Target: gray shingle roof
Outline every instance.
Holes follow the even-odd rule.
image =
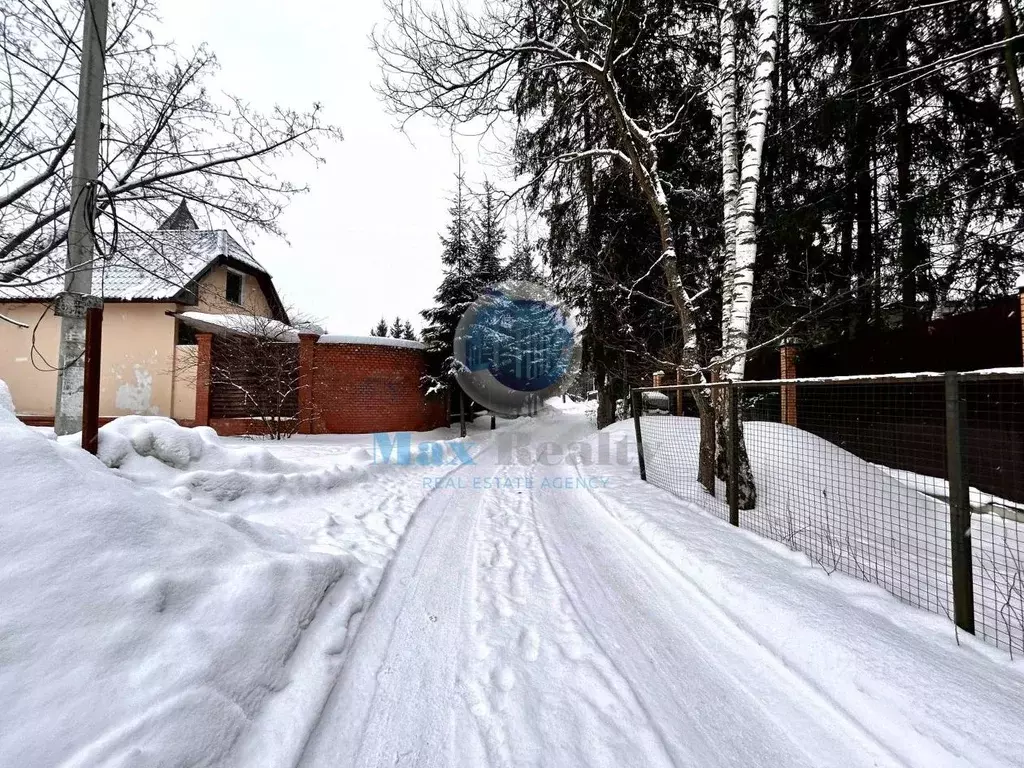
[[[93,292],[111,300],[171,300],[221,256],[232,259],[260,273],[267,274],[261,264],[225,230],[163,230],[137,235],[121,236],[116,255],[93,266]],[[5,280],[0,272],[0,300],[37,299],[52,298],[63,290],[64,253],[61,249],[12,279]]]

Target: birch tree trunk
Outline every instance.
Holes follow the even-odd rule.
[[[739,191],[739,174],[737,140],[737,99],[736,46],[734,0],[720,0],[720,96],[721,122],[720,133],[723,174],[724,228],[723,289],[722,335],[723,343],[728,334],[728,319],[731,314],[732,293],[729,287],[735,268],[736,221],[736,208]]]
[[[728,293],[730,298],[727,333],[723,341],[724,372],[728,379],[736,381],[743,379],[748,344],[754,269],[757,247],[755,216],[768,114],[771,102],[772,74],[775,67],[777,44],[778,0],[762,0],[758,20],[758,47],[750,107],[746,120],[739,193],[735,216],[735,260]]]
[[[731,381],[742,381],[745,372],[746,352],[748,347],[757,237],[755,217],[768,113],[772,94],[772,78],[776,63],[779,0],[761,0],[757,25],[757,55],[751,90],[750,106],[744,124],[744,142],[741,164],[737,168],[736,135],[736,106],[738,98],[735,70],[735,0],[722,0],[721,39],[722,76],[725,82],[721,132],[722,144],[726,255],[723,283],[723,303],[722,378]],[[739,430],[737,457],[739,482],[738,495],[740,509],[753,509],[758,498],[743,435]],[[727,441],[733,427],[729,422],[728,409],[719,408],[716,415],[718,452],[717,471],[720,477],[726,477]],[[733,187],[739,176],[738,191]]]

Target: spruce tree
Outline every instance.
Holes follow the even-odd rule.
[[[400,317],[396,316],[388,332],[388,335],[393,338],[401,338],[403,329],[402,321]]]
[[[471,250],[473,267],[478,293],[504,278],[500,253],[506,237],[495,189],[489,181],[485,181],[479,197],[480,203],[478,212],[473,218],[471,236]]]
[[[417,338],[415,331],[410,321],[406,320],[403,325],[402,329],[402,333],[401,337],[406,340],[416,340]]]
[[[383,315],[376,326],[371,330],[370,334],[371,336],[384,337],[388,335],[388,325]]]
[[[441,236],[442,248],[441,259],[445,274],[435,294],[435,306],[421,313],[427,324],[422,334],[429,353],[433,389],[447,389],[454,371],[453,347],[456,329],[461,316],[478,295],[471,244],[471,231],[472,213],[466,192],[464,177],[459,172],[455,192],[449,212],[451,218],[446,235]]]
[[[512,245],[512,253],[503,271],[503,279],[515,281],[529,281],[536,280],[538,276],[536,266],[533,259],[534,246],[523,232],[519,230]]]

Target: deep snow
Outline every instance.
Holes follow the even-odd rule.
[[[948,493],[946,482],[870,464],[851,453],[804,430],[778,423],[747,422],[743,430],[760,498],[754,511],[741,512],[741,526],[805,553],[828,572],[839,571],[880,585],[900,599],[951,619],[952,603],[949,508],[942,496]],[[1010,503],[972,489],[970,499],[976,506],[971,523],[977,633],[1008,650],[1024,654],[1024,522],[1018,522]],[[708,497],[696,482],[699,423],[696,418],[665,415],[642,417],[647,475],[653,484],[698,503],[725,520],[728,516],[723,485],[717,499]]]
[[[4,486],[0,494],[0,712],[0,765],[469,766],[778,765],[1020,765],[1024,714],[1024,668],[1005,654],[970,637],[955,639],[946,620],[900,603],[879,588],[836,573],[830,577],[799,553],[740,529],[637,478],[631,421],[596,434],[587,405],[556,404],[537,418],[471,426],[470,465],[402,466],[374,463],[371,436],[300,437],[281,443],[228,439],[153,418],[123,418],[101,429],[101,461],[22,425],[0,407]],[[451,441],[454,432],[440,429],[417,439]]]

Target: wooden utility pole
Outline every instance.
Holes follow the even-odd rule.
[[[58,299],[55,311],[61,318],[58,376],[54,426],[58,435],[81,431],[84,390],[85,315],[87,307],[97,302],[89,300],[92,289],[92,263],[94,256],[93,223],[101,125],[108,0],[85,0],[81,61],[71,197],[71,210],[68,231],[67,273],[65,277],[65,293]]]

